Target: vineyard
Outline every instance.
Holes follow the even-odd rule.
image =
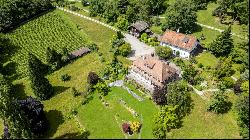
[[[63,47],[66,47],[70,51],[77,49],[87,42],[86,36],[81,32],[77,28],[64,14],[57,10],[44,15],[21,26],[12,32],[7,34],[7,37],[11,40],[13,44],[19,48],[15,54],[11,59],[13,61],[18,64],[16,69],[18,74],[21,77],[25,77],[27,72],[27,68],[26,62],[28,53],[32,53],[45,63],[45,56],[46,48],[49,47],[54,49],[59,52],[61,52]]]

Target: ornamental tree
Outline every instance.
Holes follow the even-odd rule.
[[[212,98],[208,105],[207,110],[210,111],[214,112],[218,114],[223,113],[225,113],[230,109],[231,105],[230,107],[230,102],[228,101],[228,97],[224,94],[226,93],[221,92],[217,92],[213,94],[212,97]]]
[[[129,43],[126,43],[124,44],[118,47],[120,48],[117,50],[119,50],[119,54],[120,54],[124,57],[128,56],[131,52],[132,51],[131,46]]]
[[[1,137],[6,138],[16,139],[19,138],[31,138],[34,136],[33,135],[30,129],[32,129],[31,128],[28,122],[30,122],[29,121],[22,110],[21,110],[19,106],[14,103],[13,87],[10,81],[6,79],[3,75],[0,74],[0,118],[4,121],[5,131],[4,135]]]
[[[194,81],[196,76],[197,76],[198,71],[197,71],[193,65],[187,65],[189,66],[185,66],[183,72],[182,76],[184,80],[186,80],[188,83],[193,84],[196,82]]]
[[[213,42],[209,44],[208,50],[210,50],[216,57],[223,56],[228,56],[233,48],[234,47],[233,43],[233,39],[231,37],[231,26],[230,26],[225,30],[219,35],[218,35],[216,39],[212,41]]]
[[[94,85],[97,84],[100,78],[99,77],[95,72],[89,72],[88,77],[88,79],[87,80],[90,85]]]
[[[166,101],[167,105],[171,105],[174,106],[178,105],[178,115],[180,118],[185,116],[185,115],[191,111],[191,102],[192,104],[190,89],[186,83],[182,81],[178,81],[180,82],[175,82],[168,85],[168,91],[166,95]]]
[[[168,47],[163,46],[159,46],[157,47],[156,48],[156,53],[160,58],[165,59],[170,59],[173,53],[172,49],[171,49]]]
[[[160,111],[154,117],[153,136],[158,139],[165,139],[166,137],[166,133],[170,131],[170,130],[174,128],[178,128],[180,126],[180,122],[181,123],[177,114],[177,110],[178,106],[163,106]]]

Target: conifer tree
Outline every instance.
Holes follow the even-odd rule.
[[[33,134],[31,132],[31,127],[30,127],[28,122],[29,122],[25,114],[24,113],[14,102],[12,86],[11,82],[7,80],[4,76],[0,74],[0,117],[4,122],[5,128],[5,132],[2,137],[5,138],[10,138],[14,139],[19,138],[33,138]]]
[[[28,71],[31,82],[31,86],[34,92],[34,93],[39,99],[44,100],[48,99],[52,94],[53,92],[52,87],[48,80],[43,76],[46,76],[42,73],[41,72],[41,66],[42,62],[37,58],[33,55],[31,54],[29,54],[28,63]]]
[[[209,48],[208,48],[214,55],[218,57],[219,56],[228,56],[229,52],[230,53],[234,46],[233,43],[233,39],[231,37],[231,26],[228,27],[228,28],[219,35],[217,37],[210,45],[209,43]]]

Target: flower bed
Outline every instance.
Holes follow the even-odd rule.
[[[127,105],[127,103],[123,100],[121,99],[119,100],[122,105],[134,116],[132,117],[138,117],[139,116],[135,110]]]

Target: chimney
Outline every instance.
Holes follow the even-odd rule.
[[[179,27],[177,30],[177,33],[179,33]]]

